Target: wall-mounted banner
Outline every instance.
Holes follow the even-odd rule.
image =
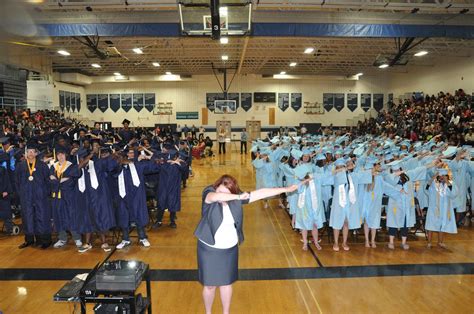
[[[120,108],[120,94],[110,94],[109,97],[109,104],[110,108],[113,112],[117,112]]]
[[[335,93],[334,96],[334,108],[339,112],[344,108],[345,102],[345,94],[343,93]]]
[[[356,110],[358,106],[358,94],[354,93],[348,93],[347,96],[347,108],[352,112]]]
[[[121,105],[122,109],[126,112],[130,111],[130,110],[132,107],[132,94],[121,94]]]
[[[97,98],[98,107],[101,112],[105,112],[108,109],[109,105],[109,95],[107,94],[99,94],[98,93]]]
[[[278,93],[278,106],[283,112],[287,109],[289,108],[289,93]]]
[[[150,112],[152,112],[155,104],[156,102],[156,98],[154,93],[146,93],[144,97],[145,97],[145,108]]]
[[[140,112],[144,107],[144,94],[142,93],[135,94],[134,92],[133,97],[133,108],[138,112]]]
[[[97,109],[97,95],[95,94],[88,94],[90,95],[86,95],[87,105],[88,110],[92,113]]]
[[[65,93],[65,103],[66,111],[69,112],[70,112],[70,103],[71,93],[67,91]]]
[[[72,112],[75,112],[76,106],[76,98],[75,96],[76,94],[72,92],[70,94],[70,107]]]
[[[362,93],[361,96],[361,108],[366,112],[370,110],[371,106],[371,94],[369,93]]]
[[[64,111],[65,105],[65,91],[60,90],[59,93],[59,104],[61,111]]]
[[[291,106],[295,111],[296,113],[302,106],[302,93],[291,93]]]
[[[373,106],[376,111],[379,112],[383,109],[384,95],[382,94],[373,94]]]
[[[252,105],[252,93],[242,93],[240,94],[241,102],[241,106],[243,110],[247,112],[248,111],[251,109]]]
[[[329,112],[333,108],[334,104],[334,94],[332,93],[323,93],[323,106],[325,110]]]
[[[197,112],[176,112],[176,119],[199,119],[199,113]]]
[[[76,93],[76,108],[79,113],[81,109],[81,97],[80,93]]]

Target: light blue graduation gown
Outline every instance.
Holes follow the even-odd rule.
[[[406,227],[410,228],[414,226],[416,222],[415,193],[415,182],[425,178],[427,173],[427,168],[423,166],[404,172],[411,179],[403,185],[397,183],[395,187],[398,190],[403,189],[405,193],[389,193],[390,188],[386,191],[383,192],[390,197],[386,208],[387,220],[387,227],[392,228],[400,228],[404,227],[405,217],[406,219]],[[389,175],[397,179],[399,178],[393,175]]]
[[[265,161],[257,157],[252,163],[256,170],[256,189],[265,188],[271,188],[276,187],[275,173],[273,167],[273,163]]]
[[[461,213],[467,210],[466,206],[468,189],[470,182],[468,182],[469,168],[469,161],[465,160],[454,160],[450,161],[447,161],[448,165],[452,172],[452,178],[456,185],[458,192],[453,202],[453,206],[456,210],[456,212]]]
[[[348,174],[352,179],[355,191],[356,199],[354,203],[351,203],[349,195],[349,185],[346,176],[346,172],[340,172],[334,175],[334,191],[329,224],[332,228],[340,230],[343,226],[345,220],[348,219],[349,229],[355,229],[360,228],[361,224],[360,209],[359,211],[360,201],[357,197],[359,185],[371,183],[372,178],[371,169],[366,171],[356,171]],[[347,200],[344,208],[340,203],[339,187],[343,183]]]
[[[457,186],[453,182],[452,189],[446,188],[446,192],[442,197],[436,189],[436,187],[434,180],[428,188],[429,204],[425,225],[425,229],[429,231],[452,233],[457,233],[456,221],[453,204],[458,192]]]
[[[281,168],[282,173],[286,178],[287,187],[288,186],[299,183],[298,179],[295,175],[295,168],[291,168],[286,162],[285,164],[281,163],[279,166],[280,170]],[[297,191],[292,191],[294,192],[287,193],[287,200],[289,204],[289,213],[293,216],[296,212],[297,207],[298,195]]]
[[[314,168],[311,163],[299,164],[295,169],[295,173],[299,180],[303,180],[307,173],[312,174],[316,195],[316,204],[313,204],[312,199],[311,190],[309,184],[302,186],[298,194],[298,199],[304,193],[304,205],[300,207],[297,203],[295,226],[297,229],[308,230],[312,230],[314,226],[321,228],[326,220],[325,219],[324,209],[322,195],[322,186],[325,185],[332,184],[333,181],[332,176],[327,176],[323,173],[314,172]]]
[[[374,177],[374,186],[371,190],[370,187],[371,183],[363,186],[360,190],[362,195],[361,204],[361,219],[366,222],[369,228],[376,229],[380,228],[381,215],[382,209],[382,199],[384,194],[388,195],[392,195],[395,191],[394,187],[388,183],[384,180],[382,175],[378,175]]]

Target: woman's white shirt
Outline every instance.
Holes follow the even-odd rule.
[[[238,236],[237,231],[235,227],[235,222],[231,212],[228,204],[222,204],[223,214],[223,220],[221,224],[214,235],[215,243],[213,246],[201,240],[200,241],[209,246],[218,249],[227,249],[233,247],[238,244]]]

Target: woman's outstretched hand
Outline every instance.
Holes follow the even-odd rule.
[[[296,184],[292,185],[287,187],[287,192],[292,192],[297,190],[298,189],[298,185]]]

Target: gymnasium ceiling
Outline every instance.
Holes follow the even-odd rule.
[[[108,57],[100,60],[89,47],[80,42],[85,38],[61,37],[41,38],[16,36],[9,41],[28,48],[28,53],[44,54],[51,61],[53,70],[60,72],[77,72],[89,75],[113,75],[114,71],[125,75],[141,75],[173,73],[183,75],[213,74],[212,68],[233,67],[241,74],[253,74],[272,75],[284,71],[288,74],[301,75],[353,75],[361,72],[369,74],[384,71],[405,72],[408,67],[431,66],[437,60],[459,57],[472,58],[474,51],[474,40],[458,38],[416,38],[413,43],[423,40],[419,45],[406,53],[407,66],[396,66],[383,70],[373,65],[376,61],[397,53],[398,47],[406,39],[386,38],[316,37],[230,37],[228,44],[224,45],[209,38],[167,37],[90,37],[91,41],[98,40],[99,51],[108,51]],[[325,0],[259,0],[253,2],[252,22],[300,22],[309,21],[319,23],[364,23],[450,25],[474,25],[474,1],[462,0]],[[23,8],[36,24],[70,23],[135,23],[180,22],[176,2],[171,0],[147,1],[117,0],[84,1],[78,0],[24,0]],[[421,57],[413,57],[414,52],[428,50],[428,55]],[[68,51],[71,55],[66,57],[56,53],[60,49]],[[131,50],[138,47],[143,49],[143,54],[136,54]],[[309,47],[316,49],[310,54],[305,54],[304,50]],[[91,68],[92,63],[100,64],[101,68]],[[229,58],[226,62],[220,58],[225,54]],[[289,66],[292,61],[298,64],[293,67]],[[153,62],[158,62],[160,67],[153,66]],[[414,8],[420,9],[412,14]]]

